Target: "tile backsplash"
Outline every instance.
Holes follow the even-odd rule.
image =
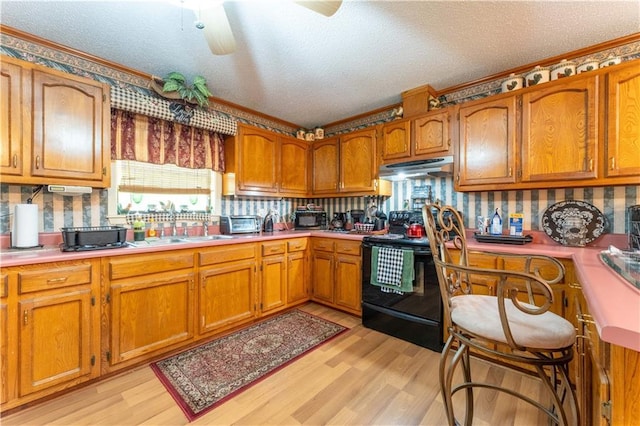
[[[625,186],[481,192],[462,193],[453,191],[452,178],[428,178],[420,180],[409,180],[394,182],[392,196],[372,201],[380,201],[379,209],[385,212],[403,209],[406,199],[411,206],[411,195],[415,186],[431,185],[434,200],[455,206],[464,216],[467,227],[475,228],[475,216],[487,216],[499,207],[503,218],[510,213],[524,213],[524,230],[540,230],[540,219],[546,208],[557,202],[569,199],[586,201],[597,207],[607,219],[607,232],[620,234],[627,233],[627,207],[640,204],[640,186]],[[94,189],[92,193],[73,197],[47,193],[37,195],[33,201],[40,206],[40,217],[38,226],[39,232],[56,232],[63,227],[108,225],[108,190]],[[357,209],[366,209],[370,201],[369,197],[350,197],[315,199],[275,199],[256,197],[222,197],[221,212],[214,213],[229,215],[252,215],[263,214],[270,209],[274,209],[287,221],[297,205],[311,203],[323,206],[331,218],[333,213]],[[0,233],[9,233],[14,204],[26,203],[31,194],[32,186],[0,184]]]

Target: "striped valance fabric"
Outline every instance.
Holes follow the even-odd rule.
[[[216,132],[225,135],[235,135],[237,132],[237,123],[235,119],[225,116],[218,112],[206,111],[199,108],[186,106],[182,103],[149,96],[116,86],[111,86],[111,108],[113,108],[177,123]]]

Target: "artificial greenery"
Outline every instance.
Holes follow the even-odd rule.
[[[164,80],[163,92],[177,92],[181,98],[189,102],[195,101],[200,107],[208,106],[208,97],[213,95],[212,94],[207,87],[206,80],[201,76],[195,76],[192,85],[187,85],[185,77],[181,73],[175,72],[171,72]]]

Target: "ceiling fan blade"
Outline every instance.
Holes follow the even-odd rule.
[[[213,54],[220,55],[225,55],[234,52],[236,48],[236,44],[227,16],[222,3],[212,7],[204,8],[200,11],[200,20],[204,26],[203,31],[209,47]]]
[[[340,7],[342,3],[342,0],[303,0],[301,1],[294,1],[299,5],[321,14],[328,17],[333,15]]]

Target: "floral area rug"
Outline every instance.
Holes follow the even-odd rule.
[[[151,364],[152,369],[180,406],[190,422],[236,394],[281,368],[312,349],[347,330],[345,327],[299,310],[293,310],[179,354]]]

